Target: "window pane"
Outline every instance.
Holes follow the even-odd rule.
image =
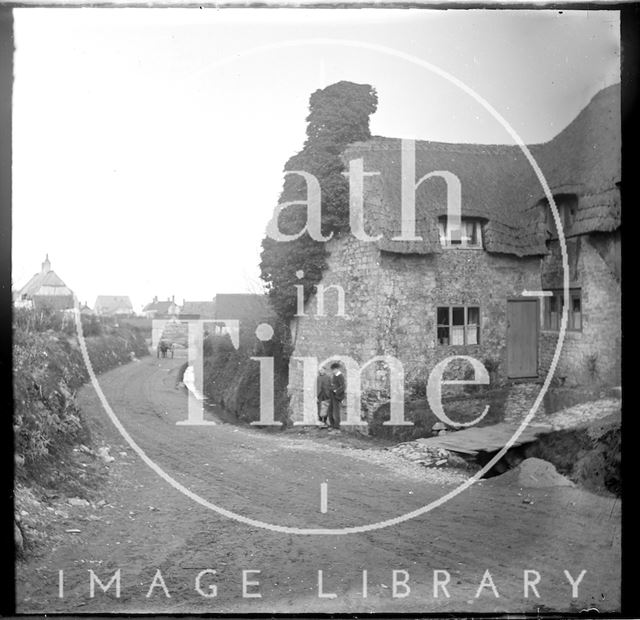
[[[437,307],[437,325],[449,325],[449,307]]]
[[[446,230],[445,223],[441,221],[439,222],[438,223],[438,228],[440,240],[440,242],[442,246],[446,245]]]
[[[464,326],[464,307],[452,307],[452,324],[455,326]]]
[[[466,342],[467,345],[474,345],[478,344],[478,339],[479,325],[468,325],[466,329],[466,333],[467,337]]]
[[[468,311],[467,324],[470,325],[475,325],[479,324],[479,307],[469,307],[467,313]]]
[[[451,329],[451,334],[452,338],[451,343],[453,345],[464,345],[464,331],[465,329],[463,325],[459,326],[454,325]]]
[[[473,221],[466,221],[465,224],[465,232],[467,240],[468,245],[474,246],[478,245],[478,234],[477,236],[478,223]]]
[[[582,329],[581,320],[581,313],[579,312],[573,314],[573,329],[578,330]]]
[[[572,297],[572,311],[574,312],[578,312],[578,314],[581,310],[581,300],[579,296],[576,295]]]
[[[438,327],[437,330],[438,345],[449,345],[449,327]]]
[[[578,330],[582,329],[581,322],[581,301],[580,294],[576,293],[572,298],[572,303],[573,329]]]
[[[552,330],[559,330],[559,298],[555,295],[549,298],[549,306],[550,310],[549,315],[549,322],[548,327]]]

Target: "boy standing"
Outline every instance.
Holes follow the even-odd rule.
[[[331,383],[331,395],[329,411],[329,423],[333,429],[340,429],[341,405],[345,395],[345,379],[340,369],[340,363],[334,362],[330,367],[332,372]]]
[[[317,379],[317,392],[318,414],[319,421],[324,424],[325,428],[327,425],[327,419],[330,405],[331,391],[331,378],[326,373],[325,367],[320,367],[319,371],[319,375]]]

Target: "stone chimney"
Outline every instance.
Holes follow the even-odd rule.
[[[153,301],[154,304],[158,302],[158,297],[156,296],[154,296]]]
[[[48,254],[46,254],[45,260],[42,264],[41,267],[41,271],[43,274],[51,271],[51,264],[48,258]]]

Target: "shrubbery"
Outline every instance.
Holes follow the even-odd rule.
[[[323,235],[347,231],[349,224],[349,183],[342,173],[346,170],[340,155],[349,144],[370,139],[369,117],[378,108],[376,91],[369,85],[343,81],[314,92],[310,99],[306,141],[301,151],[289,159],[285,166],[285,171],[303,171],[314,175],[321,187],[321,230]],[[261,277],[266,283],[271,302],[279,317],[287,324],[296,312],[296,284],[303,284],[305,302],[322,278],[322,273],[326,268],[326,243],[312,239],[306,232],[293,241],[277,241],[267,236],[262,242],[261,265]],[[283,210],[279,218],[279,230],[286,235],[299,234],[307,222],[306,208],[292,205]],[[307,200],[306,183],[298,174],[286,175],[279,203]],[[298,270],[305,272],[301,280],[295,275]]]
[[[274,374],[275,418],[286,423],[288,418],[286,391],[288,372],[285,355],[282,350],[286,345],[286,329],[281,325],[276,325],[273,340],[266,342],[241,342],[239,349],[235,349],[228,335],[209,336],[205,341],[203,349],[204,355],[204,391],[206,396],[235,414],[238,419],[247,422],[258,420],[260,416],[260,367],[259,362],[249,359],[253,356],[266,356],[274,358]]]
[[[72,336],[69,321],[65,321],[60,313],[31,311],[22,309],[14,313],[13,337],[13,365],[15,453],[18,479],[40,480],[44,472],[75,444],[89,441],[89,436],[75,401],[75,394],[79,387],[89,379],[76,336]],[[118,328],[108,322],[104,323],[95,318],[82,319],[87,328],[85,340],[94,371],[100,373],[130,360],[130,354],[141,356],[148,354],[144,338],[136,329]]]
[[[598,423],[542,435],[537,442],[527,449],[526,455],[543,459],[552,463],[558,471],[580,485],[597,492],[608,491],[618,496],[621,494],[621,429],[619,419],[605,420]]]

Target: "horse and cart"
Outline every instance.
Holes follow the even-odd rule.
[[[157,358],[167,358],[169,354],[172,359],[174,356],[174,343],[166,340],[162,340],[158,343],[157,352]]]

